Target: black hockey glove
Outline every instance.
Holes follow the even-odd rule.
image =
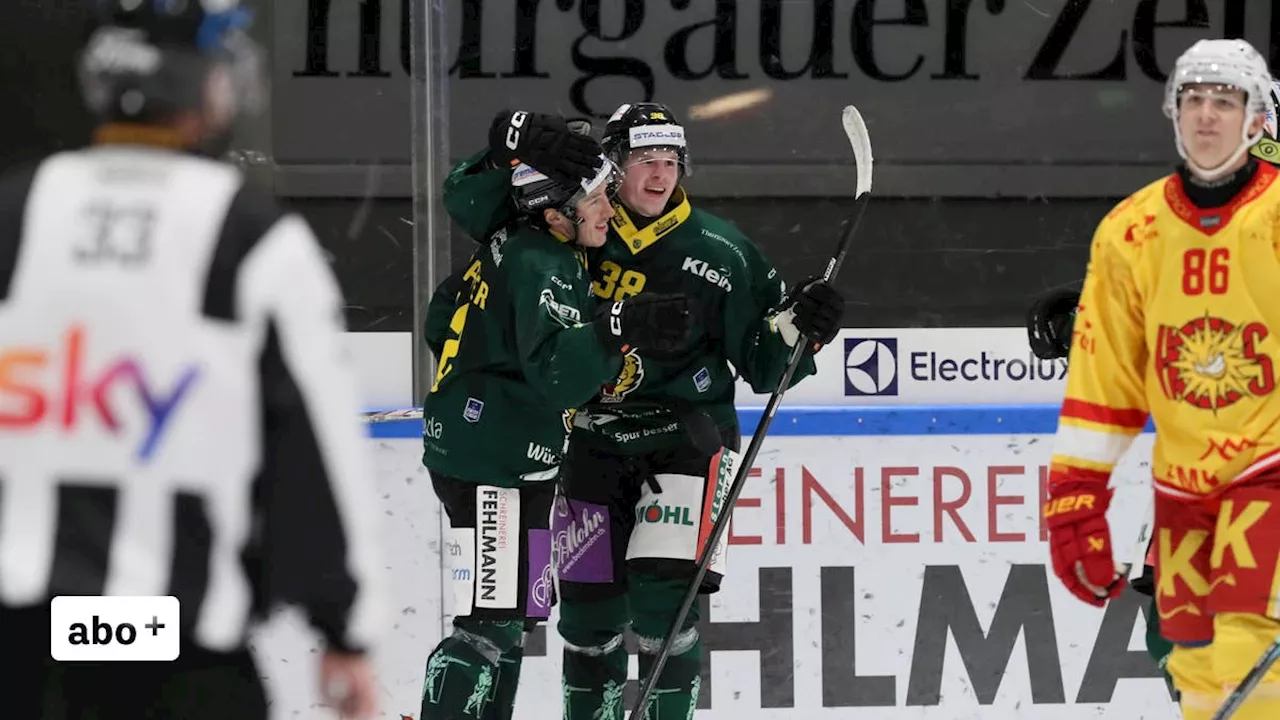
[[[692,315],[687,297],[678,294],[641,293],[625,300],[602,304],[597,310],[593,323],[602,344],[614,352],[625,353],[633,349],[658,355],[674,353],[685,346],[692,327]]]
[[[1080,298],[1080,293],[1072,290],[1058,289],[1047,294],[1035,302],[1028,313],[1026,322],[1030,347],[1038,359],[1051,360],[1069,357],[1072,340],[1076,309]]]
[[[489,134],[489,151],[491,159],[498,167],[523,162],[560,183],[574,185],[584,179],[594,177],[600,166],[601,147],[598,142],[581,131],[583,127],[580,121],[575,120],[572,126],[560,116],[519,111],[503,110],[494,117]]]
[[[803,336],[820,347],[830,343],[840,331],[844,307],[843,297],[830,284],[815,276],[811,276],[803,281],[791,291],[783,305],[783,309],[775,318],[775,323],[789,344],[794,345],[793,335]]]

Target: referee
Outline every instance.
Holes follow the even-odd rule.
[[[376,689],[366,654],[382,621],[373,521],[374,487],[354,379],[343,350],[342,296],[318,242],[305,222],[249,188],[237,168],[214,160],[227,149],[233,122],[262,99],[261,55],[244,34],[249,18],[234,0],[102,0],[81,59],[81,82],[87,103],[99,120],[91,147],[57,154],[0,177],[0,658],[0,717],[22,720],[65,719],[266,720],[268,702],[246,642],[251,626],[281,604],[301,606],[326,645],[318,668],[326,699],[350,719],[374,716]],[[122,616],[104,601],[176,596],[181,611],[170,620],[181,654],[167,662],[112,662],[112,652],[145,652],[154,645],[122,642],[125,620],[141,628],[153,615]],[[58,595],[79,603],[68,617],[50,603]],[[80,661],[54,660],[63,639]],[[83,622],[93,642],[69,640]]]

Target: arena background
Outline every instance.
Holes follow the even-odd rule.
[[[837,280],[849,303],[849,323],[869,327],[974,327],[1019,325],[1028,299],[1046,288],[1079,280],[1092,227],[1116,199],[1167,170],[1176,159],[1160,106],[1164,73],[1178,52],[1199,36],[1244,36],[1280,60],[1280,17],[1265,0],[967,2],[835,0],[708,0],[644,3],[639,0],[447,0],[448,152],[454,160],[481,146],[490,116],[506,105],[604,118],[619,102],[645,97],[668,103],[687,123],[696,172],[687,184],[696,203],[735,222],[760,244],[789,280],[815,272],[832,246],[852,182],[833,109],[856,102],[868,120],[877,156],[876,200],[868,212],[855,255]],[[332,252],[349,299],[352,331],[410,331],[413,316],[409,5],[396,0],[277,0],[257,3],[258,33],[273,63],[272,113],[243,133],[238,147],[260,163],[258,176],[308,216]],[[68,0],[14,0],[1,9],[0,46],[8,100],[0,143],[0,164],[82,143],[88,132],[75,85],[72,58],[85,3]],[[718,97],[762,89],[773,96],[757,106],[720,119],[697,120],[689,109]],[[453,232],[451,257],[462,263],[469,242]]]
[[[686,121],[695,165],[687,185],[696,204],[736,222],[792,282],[821,269],[849,203],[853,174],[836,113],[851,102],[866,116],[876,156],[875,197],[837,284],[848,301],[847,329],[819,359],[819,373],[790,394],[735,510],[731,575],[704,617],[709,657],[699,719],[762,720],[806,716],[879,720],[983,718],[1176,718],[1158,671],[1142,651],[1144,602],[1130,593],[1100,613],[1071,600],[1047,575],[1038,508],[1063,380],[1061,367],[1030,359],[1021,327],[1029,301],[1044,290],[1080,281],[1094,225],[1119,198],[1168,171],[1176,160],[1169,123],[1160,112],[1164,75],[1178,53],[1199,37],[1247,37],[1280,69],[1280,14],[1268,0],[817,0],[436,0],[277,0],[253,4],[272,66],[272,112],[238,134],[235,155],[254,177],[307,216],[330,252],[348,298],[347,317],[372,408],[412,404],[409,377],[422,354],[411,341],[427,255],[439,273],[466,260],[470,242],[439,217],[436,189],[414,185],[482,145],[489,118],[503,106],[602,117],[621,102],[647,98],[668,103]],[[447,551],[419,455],[420,420],[371,425],[399,610],[393,635],[377,655],[389,719],[415,715],[424,657],[451,619]],[[85,143],[89,131],[75,87],[73,57],[87,1],[11,0],[0,5],[0,72],[8,97],[0,137],[0,167]],[[304,661],[315,640],[292,616],[270,626],[258,643],[280,718],[329,718],[314,705],[314,674]],[[531,645],[517,719],[540,717],[530,709],[558,701],[558,645],[553,633],[540,632]],[[1111,516],[1117,538],[1134,536],[1146,504],[1148,434],[1123,463]],[[414,55],[417,19],[436,16],[435,55]],[[427,59],[448,74],[438,93],[407,69]],[[707,104],[743,96],[757,104],[717,117]],[[742,393],[744,428],[753,428],[764,397]],[[429,119],[415,128],[414,107]]]

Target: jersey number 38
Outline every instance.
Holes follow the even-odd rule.
[[[600,263],[600,278],[591,284],[595,295],[603,299],[617,301],[636,295],[642,291],[647,279],[644,273],[631,269],[624,270],[614,261],[607,260]]]

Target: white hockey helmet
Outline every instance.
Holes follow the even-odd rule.
[[[1164,114],[1173,120],[1176,144],[1179,154],[1194,171],[1208,179],[1220,177],[1262,137],[1262,133],[1252,136],[1248,134],[1250,124],[1255,116],[1267,116],[1268,110],[1274,113],[1275,107],[1272,101],[1273,84],[1265,58],[1249,43],[1240,39],[1211,39],[1198,41],[1179,57],[1167,82],[1163,107]],[[1244,91],[1246,95],[1246,118],[1241,133],[1241,142],[1234,153],[1216,168],[1202,168],[1189,158],[1177,122],[1180,90],[1188,84],[1210,84],[1228,86]]]
[[[1280,140],[1280,105],[1280,80],[1272,80],[1270,94],[1270,102],[1266,114],[1264,129],[1272,139]]]

